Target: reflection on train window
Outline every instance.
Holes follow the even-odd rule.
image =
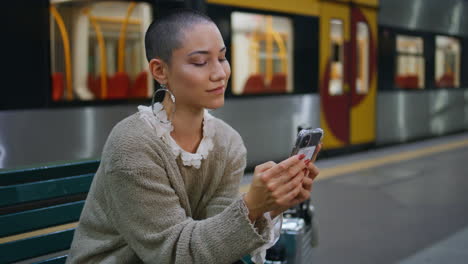
[[[232,86],[232,93],[236,95],[251,94],[274,93],[289,93],[293,91],[293,58],[292,54],[293,42],[293,36],[292,23],[289,18],[267,15],[238,12],[233,12],[231,16],[232,26],[232,63],[233,67]]]
[[[332,19],[330,22],[330,30],[331,52],[330,70],[329,93],[331,95],[339,95],[343,94],[343,75],[344,55],[343,46],[344,42],[343,29],[343,21],[338,19]]]
[[[395,79],[395,83],[397,87],[407,89],[421,89],[424,87],[425,71],[425,67],[424,69],[425,62],[423,54],[423,39],[420,37],[416,37],[400,35],[397,35],[396,41],[397,51],[397,67]]]
[[[146,3],[106,1],[51,1],[51,59],[52,81],[52,97],[53,101],[70,100],[99,100],[137,98],[148,98],[153,90],[153,81],[149,74],[144,48],[144,34],[151,21],[152,10],[150,5]]]
[[[437,87],[460,87],[460,58],[461,50],[459,40],[451,37],[441,36],[436,36],[435,73],[435,82]]]
[[[357,94],[367,94],[369,85],[369,30],[367,24],[363,22],[357,22],[357,31],[356,56],[357,60],[356,91]]]

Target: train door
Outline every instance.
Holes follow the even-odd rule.
[[[325,130],[324,145],[326,149],[343,147],[349,144],[350,136],[350,112],[351,102],[350,97],[349,72],[346,67],[349,62],[348,48],[350,40],[349,7],[348,3],[334,2],[322,2],[320,6],[320,45],[319,49],[320,59],[320,81],[321,127]]]
[[[321,125],[325,132],[324,144],[326,148],[330,149],[374,142],[375,138],[375,100],[377,80],[376,67],[376,38],[377,32],[376,9],[369,4],[375,0],[354,0],[356,1],[322,2],[320,9],[320,79]],[[364,7],[358,2],[366,2]]]
[[[353,5],[351,8],[351,34],[350,57],[350,62],[349,66],[350,76],[351,111],[350,116],[350,144],[354,145],[370,143],[375,141],[375,122],[376,110],[375,106],[377,86],[377,63],[376,59],[377,49],[377,9],[372,6],[372,1],[366,0],[366,6],[360,5]]]

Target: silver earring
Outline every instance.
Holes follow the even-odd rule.
[[[151,106],[153,114],[160,123],[167,124],[171,123],[171,120],[174,115],[176,109],[175,104],[175,97],[171,91],[169,90],[165,84],[160,84],[160,87],[162,88],[157,89],[153,94],[152,100],[151,102]],[[173,109],[170,120],[169,117],[168,117],[166,121],[161,120],[158,116],[157,114],[162,111],[164,111],[164,107],[157,113],[155,113],[154,108],[156,94],[159,92],[165,92],[169,93],[172,103],[174,104]]]

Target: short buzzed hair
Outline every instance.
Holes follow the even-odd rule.
[[[169,13],[153,21],[148,28],[145,35],[145,49],[148,62],[154,58],[159,58],[169,64],[172,56],[172,51],[182,47],[183,41],[183,35],[184,31],[189,29],[195,25],[201,23],[214,23],[209,17],[197,11],[190,9],[174,9]]]

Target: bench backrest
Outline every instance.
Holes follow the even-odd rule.
[[[73,236],[74,229],[81,213],[87,193],[89,189],[94,175],[99,165],[99,161],[94,160],[75,163],[71,163],[32,169],[28,169],[0,172],[0,263],[5,263],[29,259],[60,251],[67,250],[70,246]],[[60,256],[38,263],[64,263],[66,256]]]

